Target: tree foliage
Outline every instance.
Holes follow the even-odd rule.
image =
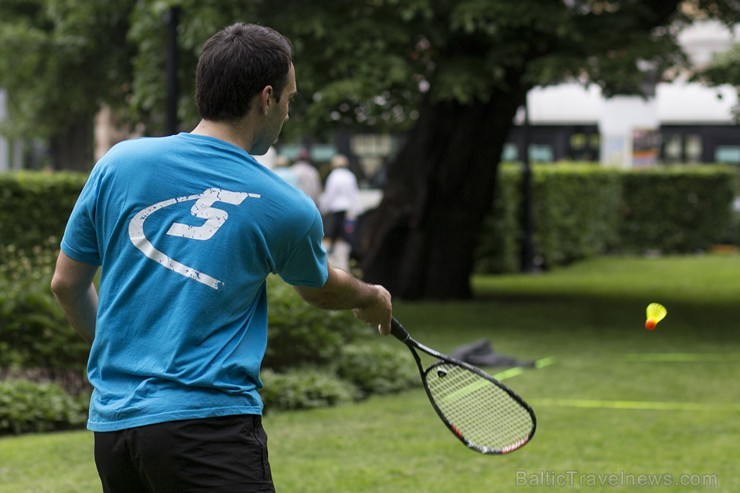
[[[642,79],[636,63],[647,60],[662,68],[685,62],[674,41],[680,27],[698,16],[721,18],[731,25],[739,20],[737,0],[647,1],[625,0],[522,0],[515,2],[496,0],[364,0],[284,1],[277,10],[270,1],[202,0],[159,0],[150,2],[91,0],[6,0],[0,6],[0,85],[9,91],[13,126],[3,130],[19,135],[48,137],[78,117],[91,115],[104,103],[123,110],[122,116],[134,122],[143,122],[151,133],[161,132],[166,95],[164,65],[166,38],[165,18],[169,8],[180,8],[179,44],[181,93],[179,111],[184,127],[198,120],[192,101],[194,67],[201,44],[216,30],[237,20],[272,25],[293,39],[303,102],[295,111],[301,133],[342,126],[405,129],[413,125],[423,96],[466,103],[486,100],[494,89],[512,84],[506,80],[506,67],[527,67],[524,80],[529,84],[554,82],[570,76],[598,83],[609,93],[638,92]]]
[[[125,99],[131,77],[130,60],[134,49],[126,40],[130,10],[135,2],[131,0],[112,2],[97,0],[78,2],[71,0],[9,0],[0,3],[0,86],[9,92],[10,123],[3,130],[7,133],[16,136],[49,138],[54,136],[71,123],[82,117],[91,119],[103,102],[120,105]]]
[[[708,82],[715,85],[729,84],[740,88],[740,43],[735,43],[728,51],[717,54],[709,65],[703,72]]]
[[[740,43],[735,43],[729,50],[715,55],[709,65],[695,75],[696,79],[704,82],[712,86],[718,86],[728,84],[735,87],[738,98],[738,102],[733,110],[736,121],[740,124]]]

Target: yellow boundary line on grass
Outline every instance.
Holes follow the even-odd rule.
[[[731,361],[740,362],[740,354],[732,353],[629,353],[624,355],[624,359],[631,361],[648,362],[733,362]]]
[[[532,405],[547,407],[562,407],[602,409],[650,410],[689,411],[726,411],[735,412],[740,411],[740,404],[732,403],[665,402],[655,401],[622,401],[583,399],[545,399],[532,399]],[[715,361],[732,361],[738,358],[738,354],[667,353],[629,353],[624,358],[632,361],[655,362],[692,362]],[[514,377],[524,373],[526,369],[516,366],[493,375],[499,381]],[[553,355],[535,361],[534,368],[539,369],[552,365],[557,360]]]
[[[517,376],[525,372],[526,368],[518,367],[514,367],[492,375],[496,379],[500,381]],[[552,365],[557,359],[553,356],[549,356],[535,361],[534,368],[539,369]]]
[[[533,399],[532,404],[537,406],[587,408],[640,410],[660,410],[683,411],[740,411],[740,404],[724,403],[670,402],[638,401],[620,401],[598,400],[576,399]]]

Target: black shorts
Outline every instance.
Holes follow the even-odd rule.
[[[336,241],[346,239],[345,225],[346,213],[348,211],[337,211],[326,214],[324,217],[324,229],[325,237],[333,241]]]
[[[133,428],[112,432],[95,432],[95,460],[105,493],[229,493],[238,492],[275,493],[267,453],[267,438],[258,415],[235,415],[223,417],[176,421]]]

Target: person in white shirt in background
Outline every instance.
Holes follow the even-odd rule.
[[[317,169],[310,161],[309,153],[307,149],[300,149],[297,159],[291,167],[291,169],[297,181],[297,187],[309,196],[318,207],[320,198],[322,191],[321,177]]]
[[[273,146],[270,146],[264,155],[256,155],[252,156],[257,162],[261,164],[267,168],[272,170],[275,166],[277,157],[277,152]]]
[[[346,222],[355,218],[360,208],[359,188],[357,179],[353,172],[348,169],[349,162],[346,156],[337,153],[331,160],[332,171],[328,175],[324,190],[320,198],[319,207],[324,219],[324,243],[333,265],[341,269],[349,270],[349,261],[350,247],[345,229]]]

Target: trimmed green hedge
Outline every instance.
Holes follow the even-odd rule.
[[[534,239],[535,247],[542,260],[545,267],[570,263],[576,260],[597,255],[609,250],[617,243],[620,212],[621,185],[620,176],[608,168],[592,165],[558,165],[547,167],[537,167],[534,176],[534,226],[535,230]]]
[[[68,218],[87,178],[87,174],[66,172],[13,172],[11,173],[0,173],[0,237],[4,245],[13,244],[18,249],[30,249],[46,244],[50,237],[58,239],[62,236]],[[0,258],[0,264],[4,259]]]
[[[624,174],[622,178],[623,185],[622,204],[623,220],[619,232],[621,247],[627,251],[640,251],[648,249],[657,249],[665,252],[676,253],[690,252],[703,249],[722,240],[732,222],[732,212],[731,205],[735,195],[734,184],[735,172],[731,168],[714,166],[696,166],[653,169]]]
[[[546,164],[533,166],[533,207],[534,239],[537,263],[545,269],[606,253],[644,253],[648,251],[671,253],[691,253],[734,237],[735,221],[732,216],[732,202],[736,193],[737,171],[729,167],[708,165],[663,167],[640,170],[624,170],[602,167],[595,164]],[[483,273],[514,272],[518,270],[521,239],[521,169],[519,165],[507,164],[501,166],[496,191],[496,200],[482,230],[476,254],[476,270]]]
[[[728,238],[737,240],[736,219],[731,216],[730,204],[734,195],[738,173],[729,167],[707,165],[660,167],[643,170],[622,170],[603,167],[593,163],[533,165],[535,246],[540,264],[546,268],[609,252],[641,253],[650,250],[678,253],[692,252]],[[5,245],[12,244],[19,249],[31,249],[60,238],[70,212],[88,175],[78,173],[54,173],[21,172],[17,173],[0,173],[0,237]],[[477,254],[477,270],[481,272],[512,272],[518,269],[521,238],[521,170],[519,165],[503,164],[500,169],[493,208],[481,232]],[[0,264],[6,260],[0,255]]]
[[[494,193],[494,200],[492,209],[487,215],[480,233],[476,253],[476,270],[489,273],[516,272],[519,268],[520,261],[521,221],[521,198],[522,174],[518,166],[510,165],[501,165]]]

